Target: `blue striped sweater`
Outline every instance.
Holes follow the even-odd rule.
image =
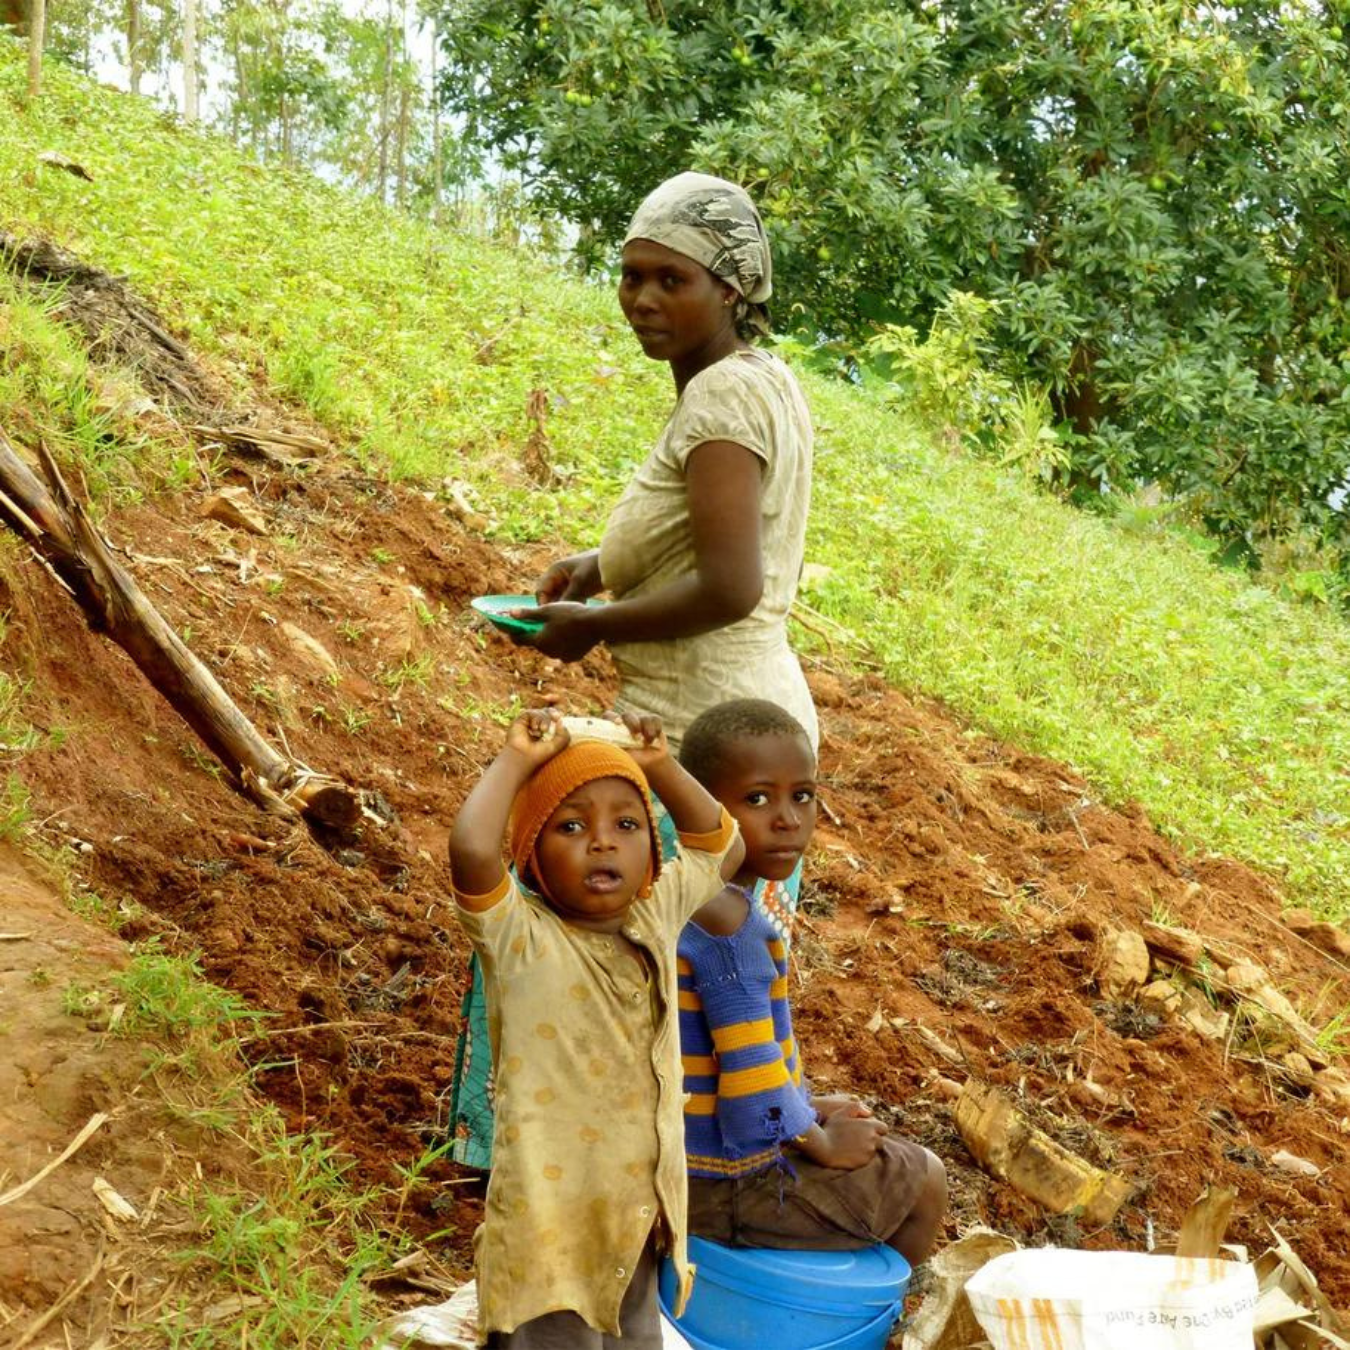
[[[803,1134],[817,1119],[805,1089],[793,1034],[787,992],[787,957],[785,944],[767,918],[753,904],[743,925],[732,937],[713,936],[692,922],[685,926],[678,943],[679,1024],[684,1073],[686,1150],[690,1175],[720,1178],[750,1175],[778,1164],[783,1144]]]

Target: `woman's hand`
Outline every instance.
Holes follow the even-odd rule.
[[[600,572],[598,550],[591,550],[556,561],[535,581],[534,588],[537,603],[542,606],[562,601],[571,602],[583,602],[597,594],[603,587]]]
[[[543,623],[543,627],[527,632],[512,632],[508,635],[516,645],[533,647],[545,655],[568,663],[580,660],[601,640],[595,629],[595,620],[600,608],[572,602],[541,604],[537,609],[521,609],[512,612],[517,617]]]
[[[690,453],[685,470],[695,570],[640,596],[594,606],[582,604],[602,589],[598,550],[575,555],[554,563],[535,582],[538,609],[512,610],[514,616],[544,624],[533,632],[509,634],[514,642],[566,662],[578,661],[599,643],[668,641],[714,631],[752,614],[763,593],[760,498],[763,462],[751,451],[733,442],[706,442]]]

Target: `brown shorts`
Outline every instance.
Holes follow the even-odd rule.
[[[747,1177],[730,1179],[689,1178],[689,1233],[730,1246],[833,1250],[855,1249],[887,1241],[913,1212],[927,1180],[931,1155],[923,1147],[893,1135],[886,1135],[875,1158],[861,1169],[845,1170],[823,1167],[794,1152],[785,1155],[796,1176],[777,1168]]]

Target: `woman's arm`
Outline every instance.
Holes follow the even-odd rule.
[[[747,448],[730,441],[709,441],[693,449],[686,462],[686,486],[695,570],[644,596],[594,607],[578,603],[547,604],[529,615],[544,622],[543,629],[514,639],[564,661],[578,660],[599,643],[665,640],[697,635],[725,627],[751,614],[763,594],[760,500],[763,462]],[[540,580],[540,587],[551,578],[552,568]],[[580,554],[557,567],[588,557]]]

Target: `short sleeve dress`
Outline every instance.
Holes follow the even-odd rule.
[[[695,570],[685,471],[692,450],[710,441],[728,441],[745,447],[762,461],[761,533],[764,585],[760,602],[747,618],[705,634],[670,640],[610,644],[621,679],[619,709],[659,714],[671,743],[678,745],[691,721],[709,708],[732,698],[763,697],[781,705],[804,725],[814,748],[819,737],[815,710],[799,662],[787,644],[786,619],[800,579],[810,501],[813,442],[809,411],[795,377],[780,359],[757,348],[735,352],[694,376],[681,394],[657,444],[612,511],[600,547],[602,584],[618,599],[636,598]]]

